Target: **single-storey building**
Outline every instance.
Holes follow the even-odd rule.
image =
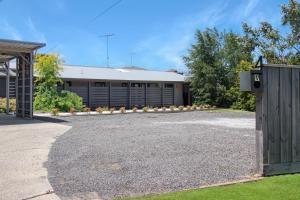
[[[112,68],[88,67],[84,66],[62,65],[62,71],[59,76],[63,79],[63,84],[58,86],[58,90],[69,90],[81,96],[85,105],[92,108],[101,107],[123,107],[131,108],[134,106],[141,107],[146,106],[155,107],[177,105],[190,105],[190,94],[188,84],[186,81],[187,77],[174,71],[155,71],[137,68],[122,68],[118,69]],[[6,86],[5,77],[5,73],[2,73],[0,68],[0,97],[5,97],[5,90]],[[14,96],[15,92],[14,85],[14,78],[11,78],[10,89],[11,96]],[[11,76],[13,77],[13,68]]]

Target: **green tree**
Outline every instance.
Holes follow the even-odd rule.
[[[57,89],[57,85],[58,83],[62,83],[62,81],[58,76],[61,69],[59,65],[61,61],[57,55],[46,55],[38,54],[40,55],[36,55],[35,59],[36,61],[34,65],[34,69],[37,74],[35,81],[34,108],[36,110],[46,111],[50,111],[51,109],[56,107],[57,102],[59,101],[59,97]]]
[[[194,96],[196,103],[201,103],[205,104],[218,105],[223,104],[223,95],[226,89],[224,87],[223,79],[224,73],[222,72],[226,69],[219,67],[221,66],[220,53],[221,45],[220,41],[222,36],[216,29],[207,29],[202,32],[199,30],[197,30],[196,35],[196,44],[192,45],[188,56],[184,57],[185,62],[190,71],[192,75],[191,80],[191,84]]]
[[[38,54],[35,58],[34,68],[37,75],[35,79],[34,107],[35,110],[46,111],[50,111],[54,108],[58,108],[61,111],[68,111],[71,107],[81,111],[82,105],[82,98],[74,93],[67,91],[61,91],[59,92],[57,88],[58,84],[62,84],[62,80],[59,78],[59,74],[62,69],[60,65],[62,61],[60,59],[58,55],[50,54],[52,55]]]
[[[232,87],[230,87],[230,89],[226,91],[226,98],[232,103],[231,107],[235,109],[245,110],[250,111],[255,111],[255,103],[256,99],[255,95],[250,92],[241,92],[240,89],[240,84],[239,73],[243,71],[249,71],[253,69],[254,67],[255,66],[251,63],[246,61],[241,61],[235,68],[233,81],[234,83]]]
[[[185,62],[191,73],[191,85],[196,103],[201,103],[214,105],[228,107],[232,104],[231,99],[226,98],[226,91],[235,84],[236,68],[241,61],[244,60],[250,62],[252,61],[251,51],[244,47],[242,38],[238,35],[232,32],[220,32],[215,29],[207,29],[202,32],[199,29],[196,33],[196,43],[190,48],[188,56],[184,57]]]
[[[290,32],[285,35],[280,34],[280,31],[267,22],[261,22],[259,28],[254,28],[245,23],[243,25],[245,35],[243,39],[245,44],[253,51],[257,49],[263,56],[267,61],[268,63],[279,64],[300,64],[300,4],[295,0],[289,0],[289,3],[281,6],[282,14],[282,25],[287,26]]]

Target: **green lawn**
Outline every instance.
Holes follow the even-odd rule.
[[[253,113],[253,112],[241,110],[234,109],[228,108],[215,108],[217,109],[209,110],[207,111],[212,112],[230,112],[245,113]]]
[[[126,200],[203,200],[267,200],[300,200],[300,174],[296,175],[291,175],[281,176],[266,178],[262,180],[255,182],[247,183],[243,183],[232,185],[225,186],[215,187],[204,189],[193,190],[166,194],[149,196],[136,198],[126,198]]]

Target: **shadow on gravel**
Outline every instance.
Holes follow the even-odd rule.
[[[0,117],[0,126],[13,125],[30,124],[44,123],[48,122],[57,123],[67,123],[67,121],[60,119],[53,118],[49,117],[33,117],[33,119],[21,118],[14,116],[16,115],[12,115],[2,114],[1,112]]]

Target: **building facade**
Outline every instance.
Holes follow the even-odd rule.
[[[186,81],[186,76],[174,72],[154,71],[139,69],[118,69],[110,68],[88,67],[80,66],[62,65],[62,71],[59,76],[63,79],[63,84],[59,85],[58,89],[71,91],[82,97],[84,105],[94,109],[98,107],[124,107],[128,108],[149,106],[150,107],[156,107],[176,105],[190,105],[190,97]],[[4,83],[5,77],[0,77],[0,97],[4,97],[5,91]],[[14,93],[13,84],[11,84],[11,93]]]

